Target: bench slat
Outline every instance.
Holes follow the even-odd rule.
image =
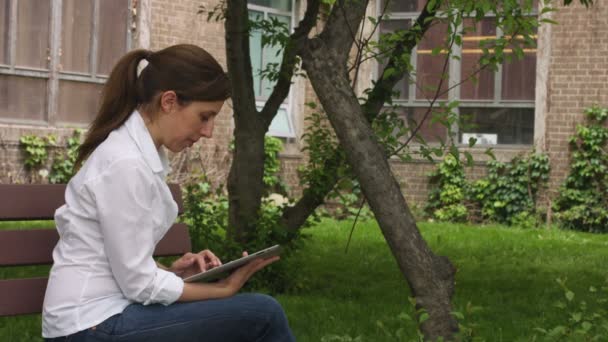
[[[192,250],[189,232],[186,224],[180,223],[176,223],[172,227],[157,245],[154,254],[156,256],[170,256],[181,255],[191,251]]]
[[[60,237],[55,229],[33,229],[31,230],[18,230],[0,231],[0,266],[6,266],[52,264],[52,251]],[[155,256],[165,256],[180,255],[191,251],[191,245],[188,230],[185,224],[178,223],[173,225],[172,227],[158,244],[155,251]]]
[[[64,197],[66,185],[30,185],[2,184],[0,187],[0,219],[5,220],[44,220],[53,219],[55,210],[65,203]]]
[[[17,184],[0,184],[0,220],[49,220],[54,218],[55,210],[65,203],[64,197],[66,186],[65,184],[29,184],[25,185]],[[180,215],[183,211],[183,204],[179,185],[175,184],[170,184],[169,186],[175,200],[177,202]]]
[[[0,231],[0,266],[33,265],[48,264],[52,264],[52,252],[59,238],[58,232],[54,229],[33,229],[31,230],[18,230]]]
[[[0,317],[5,316],[39,313],[42,311],[42,306],[48,278],[45,277],[41,278],[18,279],[6,280],[0,280]]]

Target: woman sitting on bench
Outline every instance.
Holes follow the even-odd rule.
[[[124,56],[113,69],[105,86],[101,107],[79,152],[77,163],[81,168],[68,184],[65,196],[66,204],[56,211],[55,218],[60,239],[53,253],[54,264],[51,271],[43,307],[43,337],[49,341],[294,341],[283,310],[276,300],[264,294],[236,294],[252,275],[278,258],[258,259],[238,269],[226,278],[214,283],[184,283],[183,278],[220,265],[220,260],[208,249],[197,254],[188,253],[167,268],[157,264],[152,257],[155,246],[171,226],[177,215],[177,206],[164,180],[169,170],[164,148],[176,153],[192,145],[202,137],[211,138],[216,117],[230,93],[230,85],[226,75],[216,60],[202,48],[191,45],[177,45],[159,51],[135,50]]]

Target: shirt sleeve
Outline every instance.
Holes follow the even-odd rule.
[[[103,239],[104,250],[109,262],[113,275],[126,298],[145,305],[156,303],[168,305],[174,302],[181,296],[184,284],[182,279],[171,272],[160,269],[152,257],[155,247],[154,232],[155,228],[151,213],[164,209],[158,207],[162,202],[156,189],[154,176],[143,162],[138,160],[122,160],[115,163],[90,185],[90,191],[94,197],[97,208],[99,222]]]

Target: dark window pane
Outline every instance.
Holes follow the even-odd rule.
[[[126,51],[127,27],[127,21],[129,13],[128,0],[104,0],[100,2],[100,18],[99,20],[100,26],[98,38],[98,65],[97,74],[108,75],[117,61]]]
[[[15,76],[0,75],[0,118],[21,119],[43,121],[45,120],[46,106],[47,102],[46,99],[47,79]]]
[[[380,33],[383,34],[394,32],[400,30],[405,30],[409,29],[411,24],[410,20],[386,20],[381,22],[380,27]],[[397,82],[392,90],[400,94],[395,98],[402,99],[408,99],[409,91],[409,83],[408,81],[409,77],[406,73],[406,76]],[[381,79],[383,70],[389,61],[379,60],[378,67],[378,78]]]
[[[461,65],[461,80],[469,79],[461,83],[461,98],[469,100],[490,100],[494,98],[494,83],[495,73],[490,68],[486,68],[480,71],[479,59],[482,51],[479,43],[485,40],[496,38],[496,29],[495,20],[491,18],[486,18],[476,23],[470,19],[464,20],[464,25],[466,29],[466,33],[463,38]]]
[[[292,0],[249,0],[248,3],[257,5],[262,6],[268,7],[279,10],[284,11],[291,11],[292,7]]]
[[[445,50],[445,41],[447,34],[447,25],[442,23],[431,26],[418,45],[417,55],[416,96],[419,99],[433,99],[437,93],[442,94],[438,98],[443,99],[447,99],[448,80],[449,68],[446,64],[446,60],[448,56]],[[443,50],[437,55],[433,56],[432,53],[434,48],[440,48]],[[441,90],[437,90],[441,82]],[[443,72],[445,64],[445,75]]]
[[[65,123],[88,123],[92,121],[99,107],[103,85],[94,83],[77,82],[61,80],[59,84],[59,92],[58,121]]]
[[[461,129],[460,136],[461,143],[468,143],[468,137],[475,133],[486,135],[477,137],[479,145],[484,138],[490,143],[494,141],[499,144],[532,144],[534,136],[534,109],[530,108],[501,108],[460,108],[460,115],[466,123]]]
[[[62,70],[66,71],[89,72],[90,51],[91,47],[91,32],[93,20],[93,0],[63,0],[62,23],[62,47],[61,62]]]
[[[10,12],[9,4],[9,0],[0,0],[0,64],[8,64],[8,49],[9,39],[8,35]]]
[[[28,0],[21,0],[18,2],[17,27],[16,59],[15,64],[19,66],[25,66],[46,69],[48,64],[49,46],[50,1]]]
[[[426,0],[391,0],[388,5],[387,12],[418,12],[423,9],[427,2]],[[381,1],[381,5],[380,10],[384,9],[386,5],[386,1]]]
[[[529,100],[533,101],[535,98],[536,61],[536,60],[536,49],[529,49],[524,55],[523,61],[514,56],[513,55],[512,62],[503,64],[502,81],[502,99],[507,100]]]
[[[447,128],[436,120],[436,115],[441,115],[438,111],[440,109],[435,109],[427,115],[428,107],[405,107],[403,110],[403,114],[407,125],[410,129],[412,133],[419,125],[420,127],[416,133],[427,142],[436,142],[445,141],[447,137]],[[415,138],[414,138],[413,142],[419,141]]]
[[[505,50],[505,56],[506,60],[503,64],[502,77],[502,90],[501,95],[503,100],[528,100],[533,101],[535,97],[536,63],[536,46],[525,46],[523,37],[517,35],[514,39],[514,43],[523,48],[524,54],[523,59],[519,59],[511,50],[512,46]]]

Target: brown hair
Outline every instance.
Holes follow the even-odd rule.
[[[114,67],[104,87],[101,106],[89,130],[84,142],[79,148],[75,168],[79,167],[84,160],[104,141],[113,130],[121,126],[138,106],[147,107],[156,106],[155,99],[157,94],[164,91],[173,90],[177,95],[180,104],[185,105],[192,101],[216,101],[225,100],[230,97],[230,84],[227,76],[217,61],[207,52],[198,46],[186,44],[172,46],[156,52],[141,49],[132,51],[122,57]],[[137,66],[142,59],[146,59],[149,63],[137,77]]]

